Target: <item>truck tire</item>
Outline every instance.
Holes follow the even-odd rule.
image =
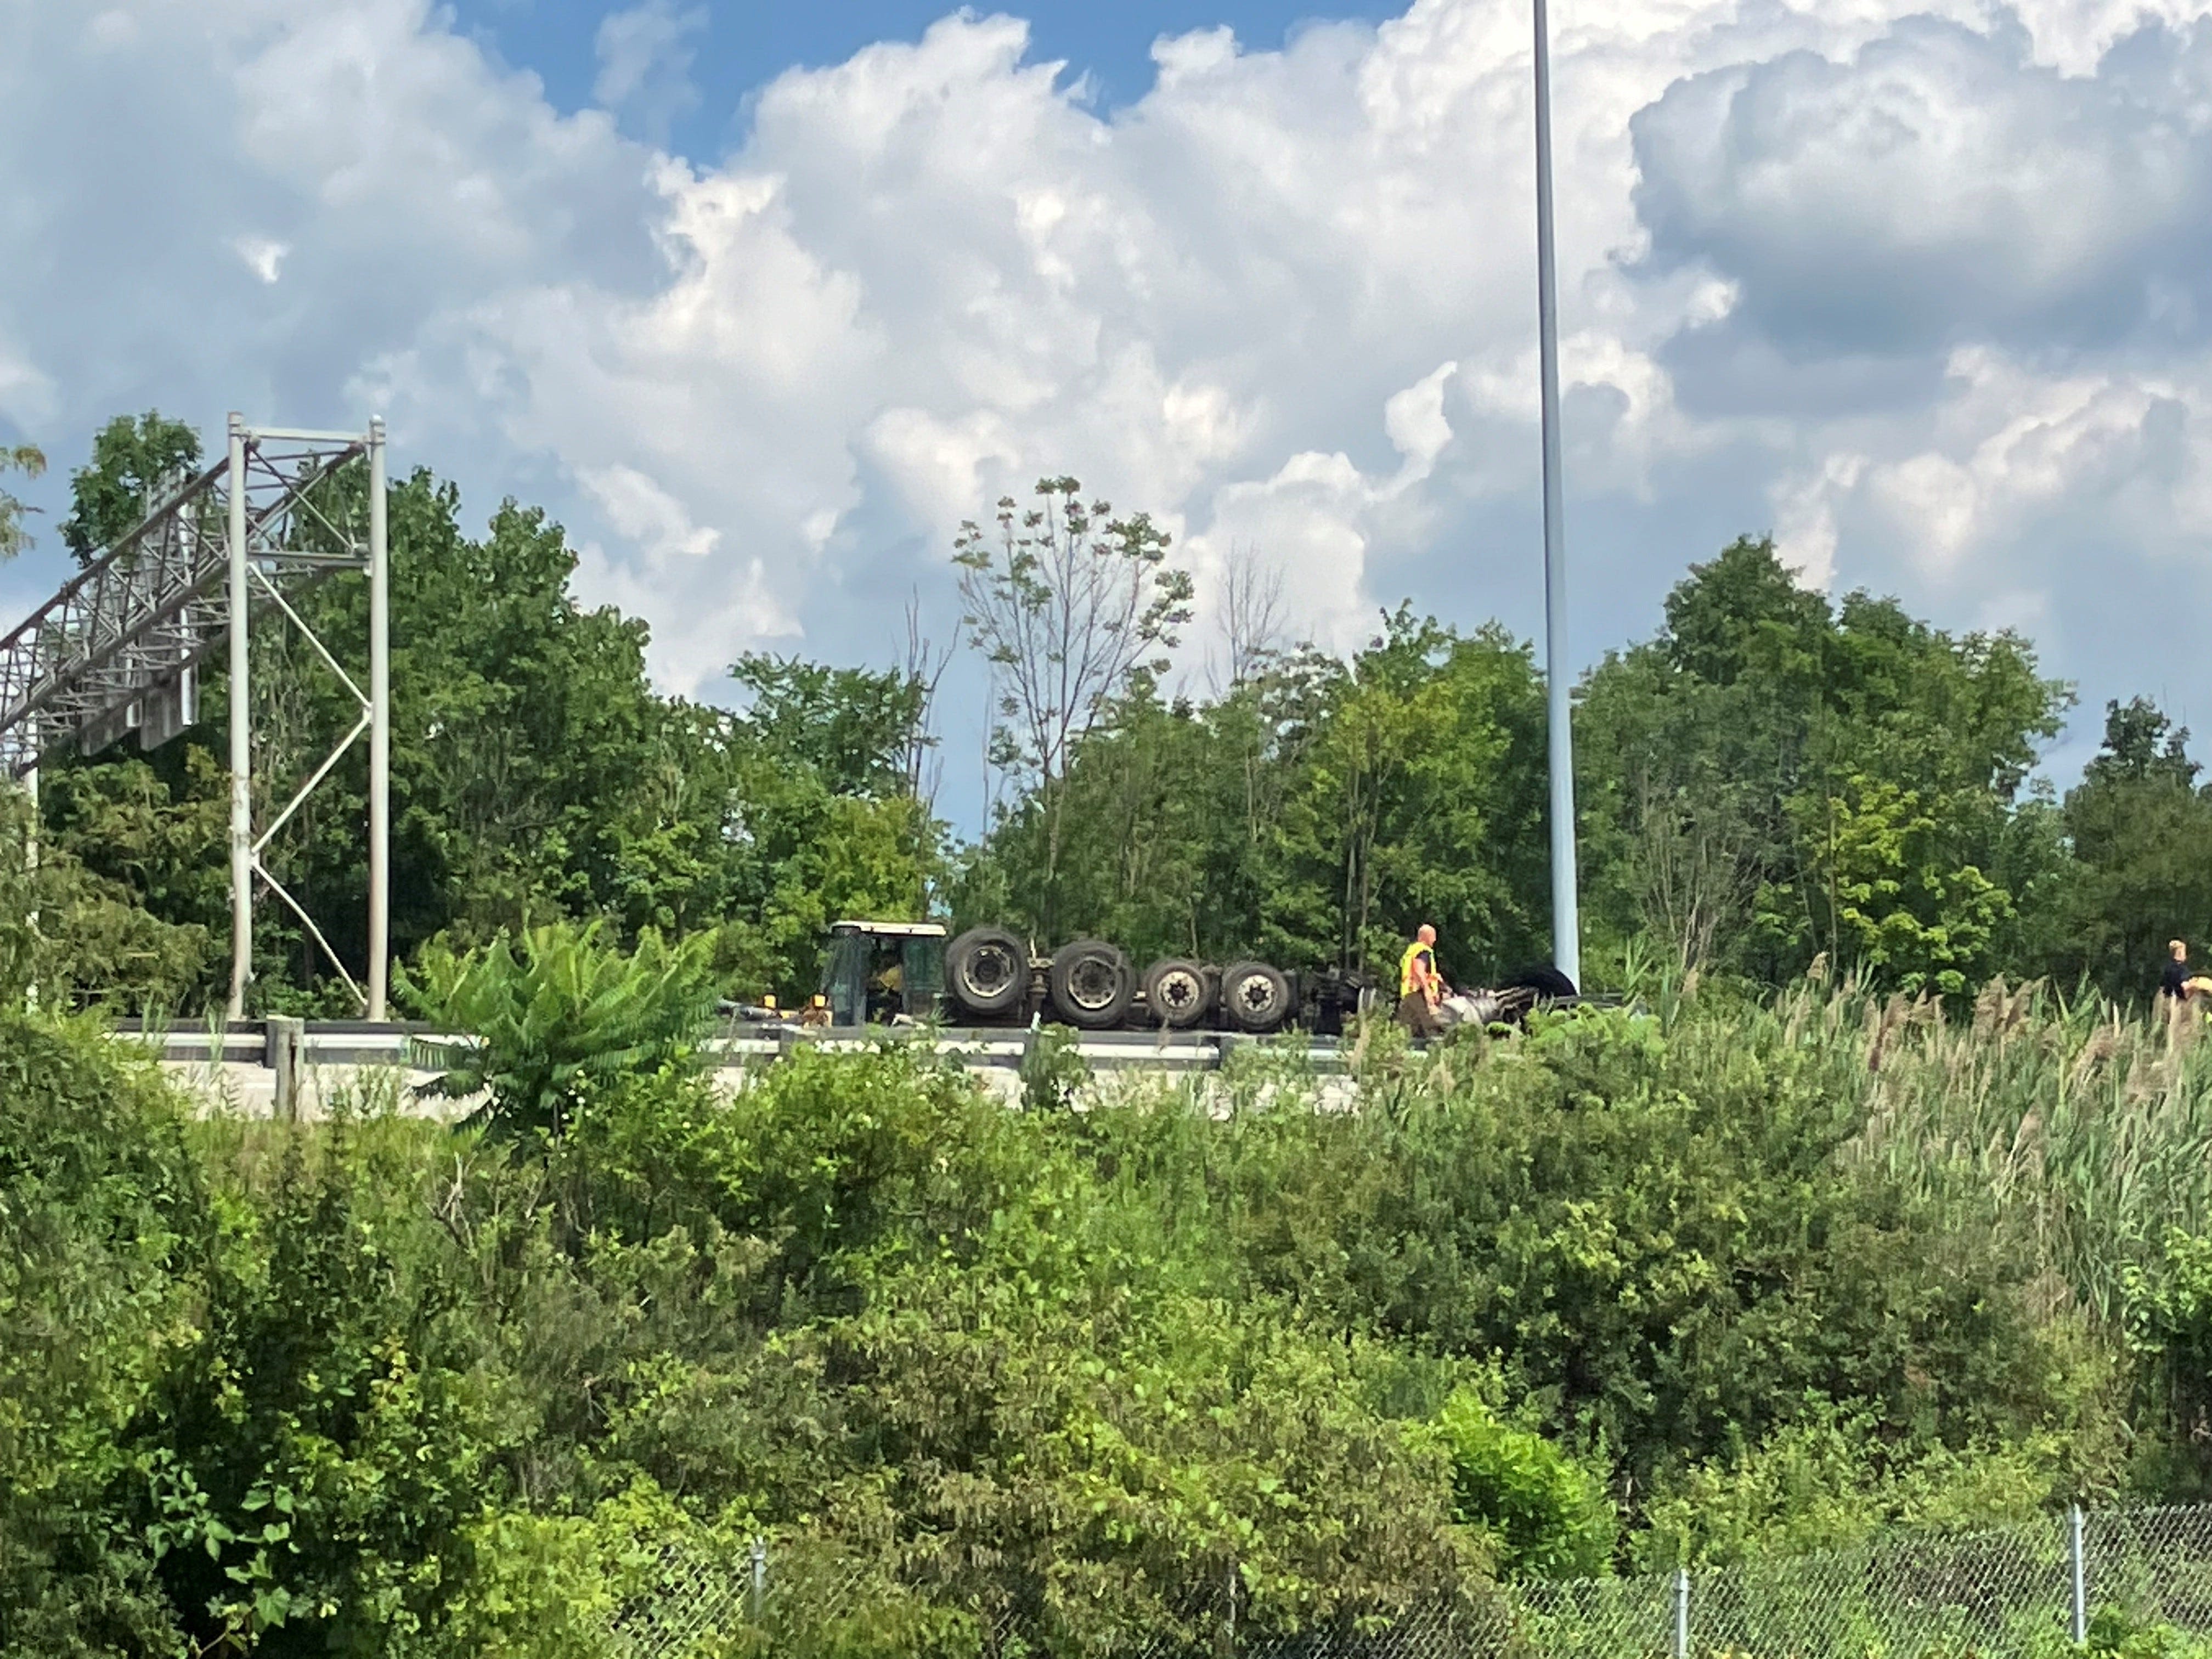
[[[1173,958],[1157,962],[1146,970],[1142,982],[1150,1024],[1176,1030],[1191,1029],[1204,1021],[1212,1000],[1205,969],[1197,963]]]
[[[1120,1024],[1128,1014],[1136,990],[1133,971],[1127,956],[1116,946],[1100,940],[1078,940],[1064,946],[1054,955],[1048,975],[1048,995],[1054,1012],[1067,1024],[1084,1030],[1106,1030]]]
[[[957,1008],[973,1018],[995,1018],[1017,1012],[1027,997],[1030,972],[1029,954],[1023,939],[1007,929],[987,926],[969,929],[951,941],[945,952],[945,978],[946,994]]]
[[[1290,1018],[1292,1009],[1291,989],[1287,975],[1267,963],[1249,960],[1231,963],[1223,970],[1219,1003],[1224,1018],[1237,1031],[1252,1035],[1265,1035],[1279,1030]]]
[[[1576,985],[1564,972],[1553,964],[1540,963],[1522,969],[1507,980],[1502,988],[1525,988],[1534,994],[1540,1002],[1548,1002],[1574,999],[1578,995]]]

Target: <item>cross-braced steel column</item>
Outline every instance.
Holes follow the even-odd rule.
[[[252,975],[254,901],[259,886],[289,912],[368,1013],[383,1018],[388,986],[389,568],[384,425],[378,420],[366,434],[252,427],[234,413],[228,419],[226,455],[198,475],[165,482],[142,520],[0,641],[0,776],[26,777],[64,744],[95,755],[134,732],[142,747],[155,748],[198,722],[198,667],[223,652],[228,672],[230,805],[228,844],[233,925],[230,980],[224,1005],[233,1018],[246,1013]],[[271,842],[362,737],[368,738],[369,908],[366,975],[358,981],[320,927],[270,867]],[[264,824],[257,825],[250,635],[255,604],[279,625],[293,628],[357,708],[358,718]],[[340,573],[364,573],[370,585],[368,686],[318,635],[298,602],[318,581]],[[337,478],[358,459],[370,473],[366,491]]]
[[[252,976],[253,855],[251,801],[251,720],[248,683],[250,602],[247,517],[246,429],[242,416],[234,411],[228,417],[228,644],[230,803],[228,838],[233,926],[231,978],[227,1014],[233,1021],[244,1018],[247,983]]]

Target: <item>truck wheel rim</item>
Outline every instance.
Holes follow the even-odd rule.
[[[1254,974],[1243,977],[1235,988],[1238,1004],[1249,1012],[1257,1015],[1271,1012],[1277,1000],[1273,984],[1267,975]]]
[[[1088,957],[1075,963],[1066,976],[1067,994],[1072,1003],[1087,1012],[1100,1010],[1110,1005],[1117,994],[1119,976],[1112,963],[1100,957]]]
[[[1155,996],[1162,1012],[1182,1015],[1194,1011],[1202,1000],[1203,988],[1196,976],[1184,970],[1178,970],[1163,975],[1157,984]]]
[[[987,998],[1002,992],[1013,978],[1012,964],[1007,952],[1000,948],[986,948],[978,951],[963,969],[962,976],[964,988],[972,994]]]

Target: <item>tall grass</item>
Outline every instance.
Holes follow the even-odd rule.
[[[1866,1103],[1866,1126],[1848,1155],[1883,1168],[1923,1198],[1967,1212],[1984,1205],[2028,1224],[2047,1267],[2102,1318],[2121,1315],[2124,1268],[2149,1260],[2170,1227],[2201,1233],[2212,1227],[2212,1046],[2203,1042],[2203,1017],[2184,1007],[2151,1017],[2130,1016],[2097,998],[2068,1001],[2039,983],[2014,989],[1996,982],[1984,989],[1968,1017],[1944,1018],[1935,1004],[1870,998],[1846,990],[1824,999],[1810,986],[1784,1000],[1774,1012],[1797,1042],[1826,1044],[1852,1066]]]
[[[1792,1066],[1796,1086],[1831,1099],[1861,1126],[1838,1152],[1844,1162],[1878,1169],[1960,1227],[1989,1219],[2021,1224],[2035,1243],[2045,1269],[2100,1318],[2117,1321],[2124,1311],[2125,1269],[2151,1261],[2169,1229],[2212,1232],[2212,1053],[2202,1013],[2177,1006],[2146,1017],[2091,995],[2069,1000],[2039,981],[2016,988],[1994,981],[1966,1008],[1945,1009],[1939,999],[1881,995],[1815,977],[1761,1005],[1668,997],[1657,1018],[1674,1053],[1674,1073],[1693,1094],[1747,1064]]]
[[[1760,1005],[1698,996],[1661,998],[1656,1013],[1586,1012],[1579,1017],[1656,1025],[1666,1039],[1668,1082],[1693,1097],[1740,1096],[1747,1066],[1786,1076],[1789,1095],[1818,1101],[1843,1130],[1839,1161],[1881,1171],[1950,1230],[2015,1223],[2033,1243],[2051,1281],[2105,1321],[2122,1317],[2125,1269],[2153,1261],[2169,1229],[2212,1234],[2212,1049],[2203,1015],[2182,1007],[2145,1017],[2096,997],[2063,998],[2044,984],[1991,984],[1966,1009],[1812,979]],[[1468,1034],[1416,1055],[1387,1024],[1358,1038],[1346,1051],[1359,1108],[1347,1130],[1385,1158],[1419,1118],[1416,1105],[1497,1089],[1520,1040]],[[1268,1109],[1305,1100],[1329,1113],[1350,1102],[1303,1068],[1303,1047],[1295,1054],[1249,1053],[1204,1093],[1206,1109],[1183,1127],[1182,1156],[1164,1162],[1195,1174],[1222,1156],[1222,1128],[1235,1139],[1240,1121],[1265,1136]]]

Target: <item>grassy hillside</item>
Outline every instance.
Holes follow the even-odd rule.
[[[908,1053],[794,1059],[725,1103],[682,1057],[578,1083],[554,1133],[491,1125],[457,1133],[374,1111],[319,1128],[187,1120],[153,1073],[89,1027],[13,1012],[0,1025],[0,1654],[599,1654],[611,1613],[672,1548],[739,1559],[756,1531],[795,1540],[861,1577],[862,1650],[957,1650],[966,1617],[1010,1611],[1053,1647],[1174,1625],[1197,1591],[1235,1576],[1255,1625],[1376,1612],[1512,1577],[1725,1561],[1851,1541],[1892,1522],[1954,1530],[2025,1516],[2068,1498],[2197,1498],[2212,1486],[2212,1177],[2205,1169],[2212,1065],[2195,1031],[1996,988],[1955,1015],[1808,984],[1767,1007],[1692,1002],[1646,1016],[1589,1011],[1411,1057],[1386,1029],[1360,1046],[1358,1109],[1321,1112],[1291,1057],[1254,1052],[1202,1103],[1167,1085],[1090,1091],[1078,1111],[1042,1077],[1028,1112],[990,1106],[963,1073]]]

